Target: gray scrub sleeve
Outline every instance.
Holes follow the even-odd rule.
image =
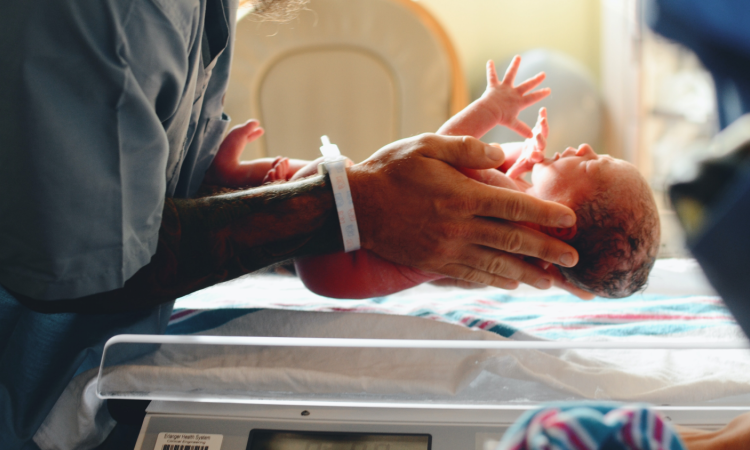
[[[36,299],[50,300],[74,298],[120,288],[155,252],[165,196],[176,191],[183,159],[190,153],[196,128],[205,128],[212,114],[221,122],[221,109],[207,112],[199,108],[209,79],[199,58],[205,0],[38,0],[7,2],[0,17],[0,151],[0,283],[11,290]],[[214,153],[197,150],[192,159],[201,161],[197,177],[199,182]],[[215,148],[226,126],[224,122],[207,146]],[[188,194],[195,186],[182,189]]]

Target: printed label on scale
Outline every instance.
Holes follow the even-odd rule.
[[[154,450],[220,450],[224,435],[188,433],[163,432],[158,435]]]

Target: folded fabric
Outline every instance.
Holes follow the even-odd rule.
[[[636,404],[627,405],[607,403],[566,403],[549,405],[526,413],[508,430],[498,445],[497,450],[681,450],[685,448],[677,434],[659,414],[646,405]]]

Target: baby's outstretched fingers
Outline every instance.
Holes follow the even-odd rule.
[[[517,86],[516,85],[516,89],[519,93],[523,95],[537,87],[546,77],[546,75],[543,71],[533,77],[526,80]]]
[[[508,85],[512,87],[515,77],[520,66],[521,61],[521,57],[517,54],[512,60],[505,74],[501,83]]]
[[[551,88],[543,88],[539,90],[528,94],[523,96],[523,107],[525,107],[535,103],[549,96],[551,92]]]
[[[486,71],[487,81],[488,86],[495,86],[499,84],[499,82],[496,71],[494,63],[492,60],[488,60],[486,67]]]
[[[536,163],[542,162],[544,159],[544,151],[546,148],[546,138],[541,134],[536,134],[535,136],[537,144],[536,145],[536,150],[532,151],[528,159],[533,162]]]
[[[545,139],[548,137],[549,131],[549,127],[548,122],[546,116],[545,116],[540,124],[541,130],[540,135],[542,135]]]
[[[533,130],[535,134],[542,134],[546,138],[549,132],[549,127],[547,119],[547,112],[545,107],[541,107],[539,111],[536,124]]]

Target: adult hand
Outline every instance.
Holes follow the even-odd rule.
[[[429,282],[430,284],[441,287],[452,287],[464,289],[480,289],[488,287],[482,283],[471,282],[463,280],[452,278],[447,277],[443,277]]]
[[[458,279],[504,288],[515,288],[518,281],[544,289],[552,286],[552,275],[536,265],[520,259],[514,255],[523,255],[566,266],[574,266],[578,260],[577,251],[566,243],[514,222],[528,222],[551,227],[569,227],[575,225],[575,216],[572,210],[560,204],[537,199],[523,193],[484,184],[462,174],[456,167],[482,170],[497,167],[502,164],[504,156],[501,149],[470,137],[453,137],[426,134],[392,143],[377,152],[367,160],[348,169],[349,178],[363,247],[390,261]]]
[[[556,266],[544,261],[536,260],[535,263],[549,273],[552,278],[554,286],[565,290],[583,300],[592,300],[597,296],[576,286],[568,281]]]

